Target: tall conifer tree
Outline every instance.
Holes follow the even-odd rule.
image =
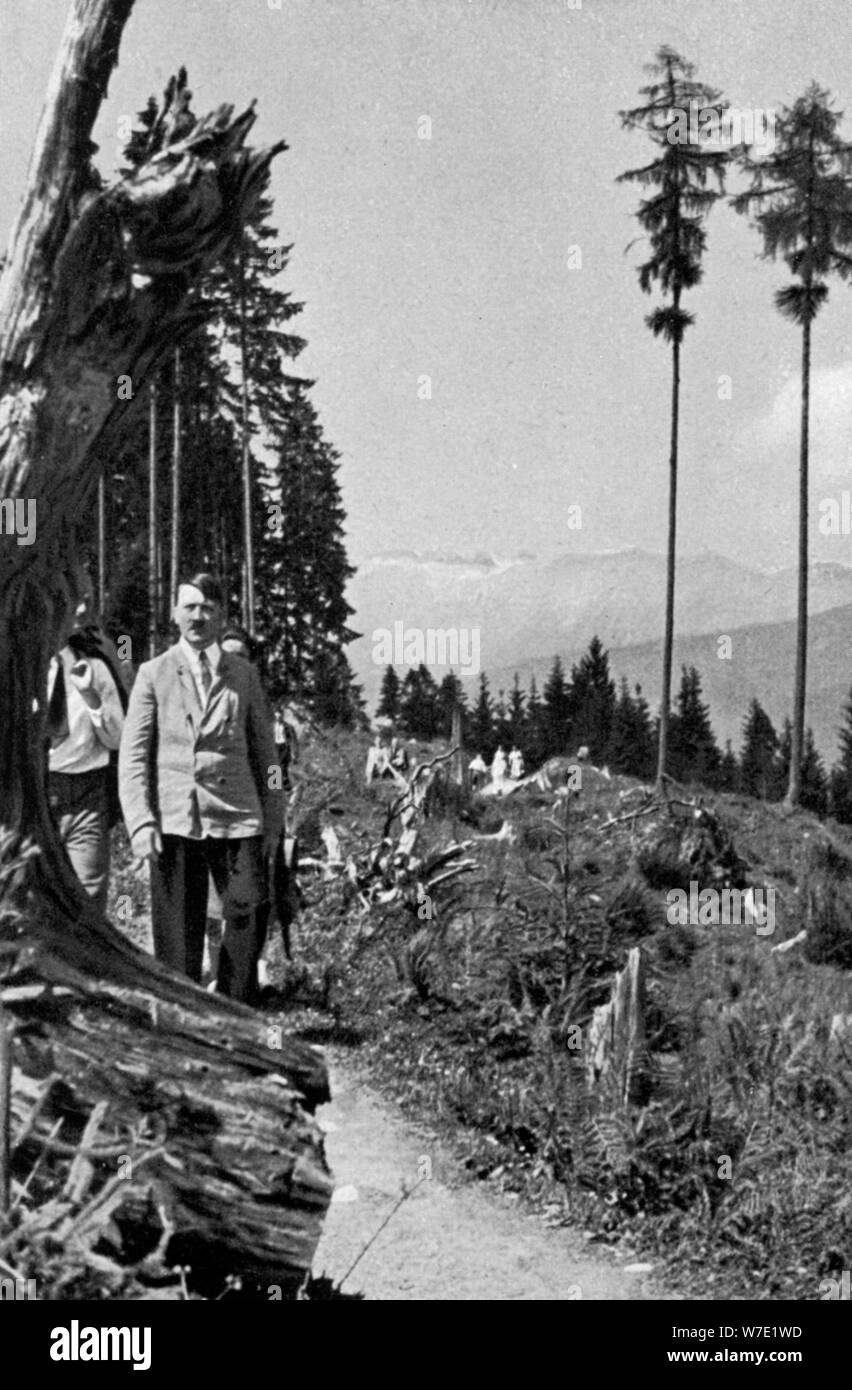
[[[801,328],[801,410],[800,414],[797,638],[789,779],[786,802],[794,807],[800,799],[804,766],[808,605],[808,509],[809,495],[811,334],[813,320],[828,298],[827,276],[835,272],[846,278],[852,270],[852,148],[839,137],[841,114],[831,108],[829,94],[814,83],[798,101],[777,116],[774,147],[760,159],[745,157],[743,162],[752,186],[733,200],[736,210],[753,214],[763,240],[763,255],[770,259],[783,258],[795,280],[774,294],[779,313]]]
[[[695,80],[695,68],[667,45],[658,51],[655,62],[646,69],[653,81],[641,90],[645,103],[620,113],[624,127],[646,133],[657,152],[651,163],[624,173],[618,178],[655,190],[641,202],[636,216],[650,243],[651,254],[638,270],[641,291],[649,294],[658,283],[665,301],[645,319],[650,330],[671,346],[672,356],[666,604],[658,752],[658,782],[667,771],[673,645],[680,392],[680,354],[685,331],[696,320],[681,306],[684,293],[699,284],[703,274],[702,259],[706,244],[705,220],[715,200],[721,196],[725,168],[732,152],[707,148],[691,118],[695,107],[721,112],[726,108],[719,92]],[[716,179],[717,189],[707,187],[711,178]]]

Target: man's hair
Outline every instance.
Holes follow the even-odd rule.
[[[220,638],[221,644],[230,639],[238,641],[245,646],[248,660],[254,662],[258,653],[258,644],[249,634],[245,628],[236,623],[228,623],[224,629]]]
[[[177,590],[185,586],[190,586],[199,589],[206,601],[222,605],[222,591],[219,583],[212,574],[205,572],[199,572],[190,577],[183,578]]]

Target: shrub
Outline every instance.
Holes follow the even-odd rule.
[[[616,948],[628,948],[655,929],[657,914],[642,884],[633,879],[627,879],[617,889],[606,911],[606,920],[611,932],[611,944]]]
[[[695,877],[693,866],[681,858],[680,847],[680,835],[676,832],[666,832],[663,838],[656,841],[648,840],[638,851],[636,857],[636,866],[649,887],[658,890],[684,889],[688,891],[691,878]]]
[[[805,955],[812,963],[833,965],[852,970],[852,863],[851,859],[828,841],[816,843],[809,852],[807,866],[807,902]]]

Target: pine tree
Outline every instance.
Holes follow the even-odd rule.
[[[700,678],[695,666],[687,669],[684,665],[677,704],[677,711],[671,722],[670,763],[673,777],[678,781],[714,785],[719,771],[720,755],[710,722],[708,707],[702,703]]]
[[[789,786],[786,799],[790,807],[798,804],[806,759],[804,748],[808,605],[808,536],[811,325],[828,297],[827,276],[835,272],[846,279],[852,270],[852,180],[852,147],[841,140],[838,131],[842,115],[831,108],[829,94],[812,83],[805,95],[777,116],[773,149],[760,160],[745,156],[743,166],[752,179],[750,188],[732,201],[737,211],[747,213],[756,209],[755,221],[763,239],[765,258],[783,258],[796,280],[775,293],[775,304],[781,314],[802,329],[797,638]]]
[[[725,749],[721,758],[717,780],[718,789],[730,793],[738,791],[740,786],[740,771],[736,755],[732,749],[731,740],[726,740]]]
[[[462,735],[464,739],[467,719],[466,696],[460,679],[453,671],[449,671],[442,681],[438,689],[436,698],[437,720],[437,732],[439,737],[449,740],[452,736],[453,711],[457,708],[461,711],[462,723]]]
[[[635,699],[630,692],[627,680],[624,676],[621,681],[612,721],[608,759],[611,770],[643,779],[653,776],[655,759],[654,739],[647,703],[642,697],[641,687],[637,684]]]
[[[839,734],[840,758],[838,764],[832,769],[831,780],[831,807],[833,816],[843,824],[852,824],[852,688],[843,710],[844,724]]]
[[[520,686],[519,677],[517,671],[514,676],[512,689],[509,697],[507,717],[507,735],[510,746],[518,747],[523,753],[526,725],[526,703],[524,693]]]
[[[364,711],[365,704],[360,686],[356,685],[349,662],[341,649],[330,647],[319,652],[315,659],[312,688],[309,703],[314,718],[326,725],[348,728],[366,728],[368,723]]]
[[[637,738],[636,775],[643,778],[649,778],[653,776],[657,763],[658,726],[652,718],[648,703],[643,694],[641,684],[635,684],[634,699],[637,724]]]
[[[568,752],[571,735],[569,723],[569,692],[561,659],[556,656],[544,687],[543,700],[545,715],[545,757],[558,756]]]
[[[308,383],[297,383],[290,392],[287,417],[280,434],[277,462],[273,469],[278,501],[270,506],[270,520],[278,523],[266,543],[266,560],[257,577],[270,653],[269,674],[271,690],[276,697],[298,698],[310,703],[319,694],[316,685],[321,665],[326,679],[349,680],[348,664],[336,658],[356,635],[347,625],[353,611],[345,598],[345,586],[354,571],[347,561],[343,537],[344,516],[337,477],[339,467],[338,454],[326,441],[307,393]],[[333,697],[345,704],[342,690]]]
[[[757,699],[753,697],[743,728],[743,746],[740,758],[739,778],[741,790],[746,794],[765,800],[773,800],[783,771],[783,762],[778,736],[768,716]]]
[[[798,805],[821,816],[827,813],[829,800],[829,779],[820,756],[816,749],[812,729],[806,728],[802,764],[800,771]],[[778,800],[784,798],[789,805],[785,790],[789,791],[793,737],[793,725],[788,716],[784,722],[779,748],[778,770],[773,799]]]
[[[613,771],[630,775],[632,767],[634,722],[636,711],[626,677],[621,678],[615,709],[611,733],[609,756],[609,765]]]
[[[493,703],[491,699],[487,678],[484,672],[479,676],[479,686],[477,698],[472,710],[470,722],[470,737],[473,748],[488,764],[492,760],[497,747],[497,741],[495,735]]]
[[[438,687],[427,667],[421,663],[418,667],[409,670],[403,682],[400,700],[400,728],[410,737],[427,741],[437,738],[439,730]]]
[[[304,342],[282,326],[301,309],[280,286],[280,273],[287,268],[291,247],[278,244],[277,230],[269,224],[270,200],[261,201],[233,256],[217,268],[207,291],[220,310],[217,319],[222,354],[230,369],[228,387],[223,396],[223,416],[232,423],[240,444],[240,467],[243,558],[242,619],[251,629],[264,606],[259,603],[264,552],[269,536],[267,504],[277,501],[275,486],[270,497],[264,494],[263,466],[258,451],[264,440],[274,447],[286,431],[292,396],[301,387],[307,390],[312,383],[302,383],[290,375],[288,365],[304,347]],[[343,670],[335,660],[326,665]]]
[[[591,761],[598,766],[607,760],[616,704],[615,684],[610,675],[608,654],[604,650],[599,638],[595,635],[591,641],[588,651],[572,669],[570,686],[568,692],[568,719],[571,730],[572,752],[584,745],[588,747]]]
[[[828,808],[828,779],[823,762],[816,748],[813,733],[810,726],[806,731],[799,803],[803,808],[811,811],[819,816],[824,816]]]
[[[670,437],[666,609],[658,750],[658,782],[667,772],[673,643],[680,380],[680,351],[686,328],[696,320],[680,306],[684,292],[697,286],[703,276],[702,259],[706,244],[704,223],[714,201],[721,196],[725,169],[732,152],[708,150],[685,117],[697,107],[722,111],[725,106],[716,90],[694,80],[694,67],[666,45],[658,51],[655,62],[646,69],[654,80],[642,90],[646,104],[620,113],[623,127],[646,132],[659,152],[651,164],[623,173],[618,181],[637,181],[642,188],[656,187],[658,191],[641,201],[637,217],[650,242],[651,257],[639,267],[640,290],[649,294],[656,282],[671,301],[655,309],[645,320],[652,333],[672,346],[672,397]],[[678,120],[688,128],[684,138],[676,137]],[[718,181],[718,191],[706,187],[711,175]]]
[[[401,682],[394,667],[390,664],[386,667],[383,677],[376,713],[376,717],[386,717],[394,723],[398,721],[400,710]]]
[[[547,759],[547,711],[539,696],[535,677],[531,676],[521,743],[517,746],[521,748],[527,769],[536,769]]]

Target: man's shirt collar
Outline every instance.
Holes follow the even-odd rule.
[[[178,644],[184,657],[188,660],[193,671],[198,670],[200,650],[191,646],[185,638],[181,637]],[[218,669],[222,653],[219,644],[215,641],[204,649],[212,672],[215,673]]]

